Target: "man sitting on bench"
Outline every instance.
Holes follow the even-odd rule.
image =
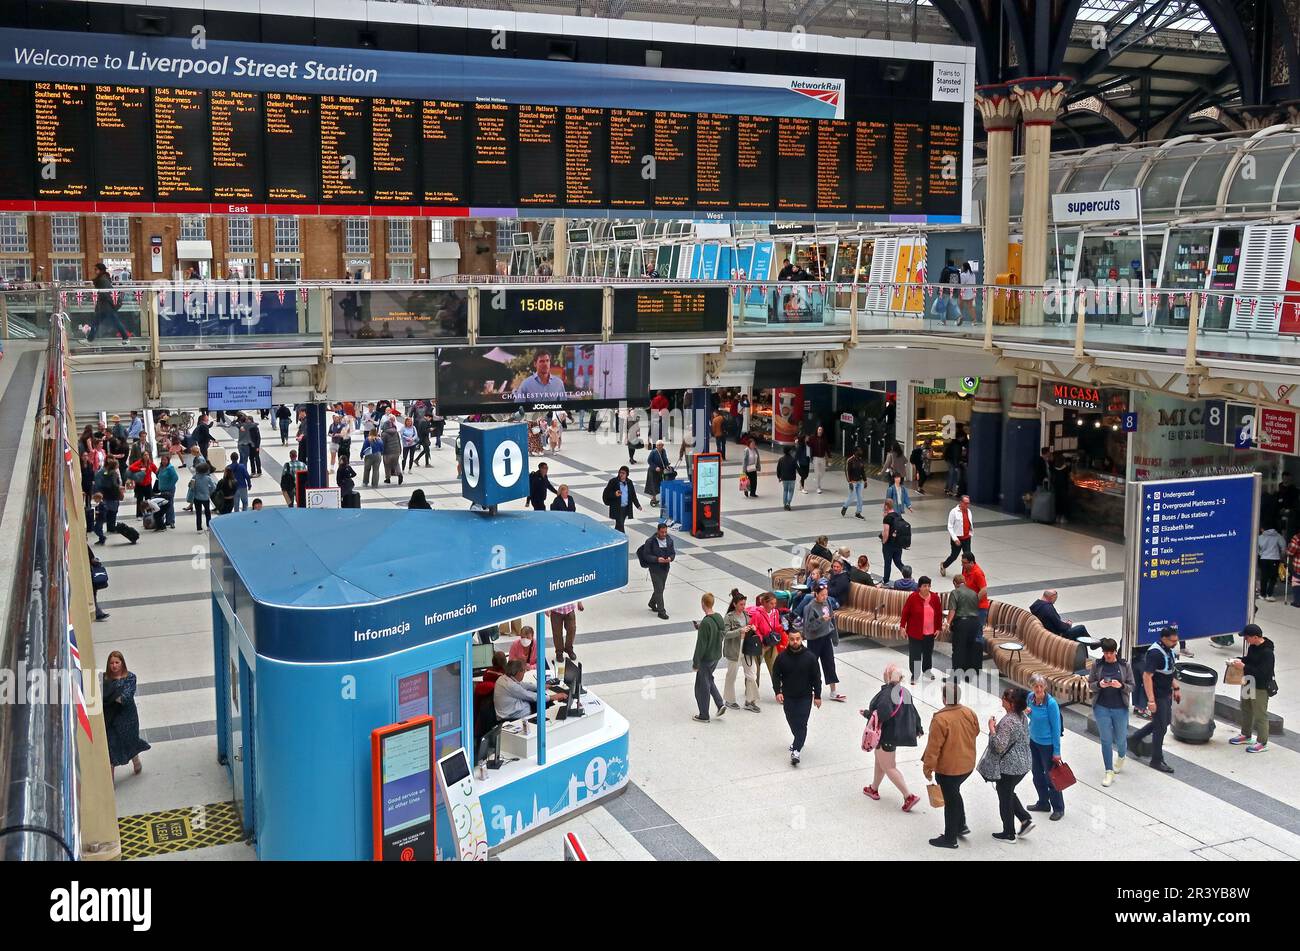
[[[1071,624],[1068,619],[1061,618],[1055,606],[1058,596],[1058,592],[1054,590],[1046,590],[1040,599],[1033,602],[1029,610],[1049,632],[1073,640],[1088,636],[1088,632],[1085,626],[1081,624]]]

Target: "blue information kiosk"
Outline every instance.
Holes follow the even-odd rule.
[[[622,587],[628,581],[626,536],[576,513],[517,511],[492,515],[473,511],[264,509],[213,520],[210,558],[219,757],[228,767],[243,820],[261,859],[372,859],[371,731],[427,713],[434,717],[437,755],[473,746],[472,704],[474,631]],[[619,791],[628,781],[628,724],[591,692],[583,693],[583,717],[521,721],[501,736],[505,764],[477,784],[491,848]],[[455,838],[443,815],[438,822],[438,849],[443,858],[456,855]]]

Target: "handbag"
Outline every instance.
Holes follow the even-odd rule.
[[[91,572],[92,576],[92,584],[94,591],[102,590],[107,588],[109,583],[109,578],[107,568],[101,563],[96,563],[92,568]]]
[[[672,481],[677,479],[678,475],[677,471],[672,465],[664,468],[661,478],[661,481]]]
[[[872,711],[864,730],[862,738],[861,747],[864,752],[873,752],[879,744],[882,732],[877,711]]]
[[[932,808],[942,808],[945,804],[943,794],[941,789],[937,784],[931,783],[926,788],[929,802]]]
[[[1076,783],[1075,776],[1066,762],[1062,761],[1051,768],[1048,775],[1054,789],[1058,794]]]
[[[977,765],[976,770],[985,781],[995,784],[1001,777],[1001,763],[1003,759],[1019,741],[1018,737],[1002,754],[997,754],[991,736],[988,744]]]

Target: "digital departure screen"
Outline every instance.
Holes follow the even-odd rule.
[[[156,172],[156,192],[158,201],[201,202],[209,200],[210,132],[207,113],[207,95],[202,91],[156,87],[153,91],[154,109],[154,139]]]
[[[371,153],[373,165],[372,199],[375,204],[418,204],[421,184],[420,177],[420,127],[422,119],[421,104],[415,100],[405,99],[373,99],[371,106]]]
[[[235,90],[209,92],[209,118],[211,126],[211,184],[213,200],[223,202],[259,202],[265,199],[265,183],[263,174],[262,131],[263,115],[261,94],[254,92]]]
[[[458,215],[531,210],[546,218],[587,210],[640,217],[708,213],[707,218],[885,218],[896,215],[960,218],[967,184],[965,103],[929,86],[934,73],[917,68],[897,97],[878,93],[841,100],[818,83],[792,91],[838,107],[848,118],[817,118],[796,114],[767,115],[675,109],[673,97],[658,99],[663,109],[566,104],[555,86],[537,85],[552,102],[507,101],[485,94],[475,101],[406,95],[361,95],[224,88],[219,80],[206,87],[0,80],[0,154],[15,173],[0,183],[0,196],[44,202],[153,202],[159,205],[211,205],[214,214],[240,204],[244,213],[278,213],[275,206],[313,204],[345,214],[418,214],[420,205]],[[396,77],[393,84],[410,91],[410,77]]]
[[[34,165],[36,157],[33,153],[32,106],[29,84],[6,80],[0,82],[0,168],[11,170],[8,174],[0,175],[0,199],[17,200],[31,200],[34,196],[33,187],[34,177],[27,172]]]
[[[320,201],[327,203],[365,203],[369,202],[372,164],[368,100],[349,96],[320,96],[319,117],[320,143],[319,151]]]
[[[564,111],[564,187],[563,206],[572,208],[601,207],[608,203],[608,189],[607,164],[602,157],[608,154],[608,119],[605,109],[585,107],[567,107]]]
[[[153,200],[154,174],[153,161],[154,151],[150,134],[151,116],[149,90],[142,86],[100,86],[94,86],[94,124],[96,197],[101,200]]]
[[[467,185],[465,104],[457,102],[435,101],[423,101],[422,106],[421,140],[422,144],[422,203],[427,205],[460,207],[469,205]]]
[[[83,84],[55,83],[38,83],[34,85],[34,112],[35,164],[38,198],[60,200],[87,199],[92,193],[92,169],[90,121],[92,105],[90,87]]]
[[[627,288],[615,287],[613,295],[613,335],[628,335],[677,333],[686,334],[711,333],[722,334],[726,332],[728,292],[726,287],[672,288]]]
[[[317,139],[317,97],[303,94],[267,92],[264,97],[266,196],[268,202],[279,203],[313,202],[318,200],[318,158],[320,149]]]
[[[480,295],[480,336],[498,338],[597,335],[601,334],[603,291],[599,288],[536,288],[520,289],[497,287]]]

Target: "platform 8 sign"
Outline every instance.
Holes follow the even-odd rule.
[[[1186,640],[1239,632],[1250,619],[1255,581],[1255,532],[1259,478],[1257,474],[1137,483],[1138,503],[1135,509],[1139,523],[1129,536],[1138,548],[1130,568],[1137,575],[1127,587],[1133,601],[1133,637],[1136,644],[1153,644],[1163,626],[1174,625]]]

